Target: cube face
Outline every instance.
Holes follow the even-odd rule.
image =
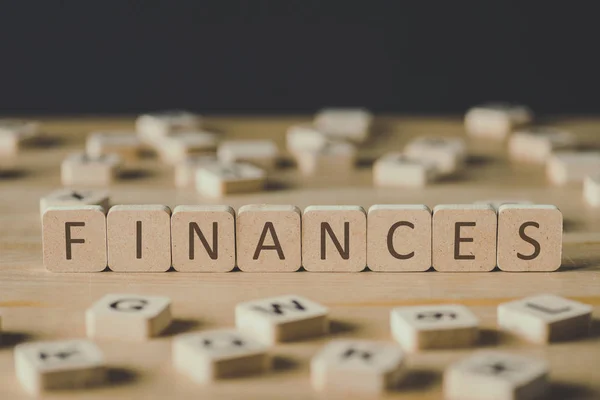
[[[354,168],[356,161],[356,148],[353,144],[346,142],[328,140],[322,147],[317,150],[300,150],[295,152],[294,155],[299,169],[302,174],[309,176],[313,175],[326,176],[341,176],[349,174]]]
[[[172,110],[142,115],[136,120],[136,128],[137,132],[144,136],[162,136],[174,132],[189,130],[194,130],[200,128],[202,120],[201,116],[186,111],[178,110]]]
[[[103,208],[104,212],[108,211],[110,204],[109,194],[108,191],[100,189],[72,189],[64,188],[55,191],[45,196],[40,199],[40,214],[43,215],[47,208],[51,207],[78,206],[87,206],[96,205]]]
[[[499,207],[498,222],[498,237],[497,264],[499,268],[505,271],[555,271],[561,266],[563,215],[557,207],[550,205],[530,205],[506,204]]]
[[[138,158],[142,149],[142,143],[139,137],[133,132],[122,132],[116,131],[114,132],[95,132],[89,135],[86,141],[86,154],[92,158],[98,158],[112,154],[116,154],[125,160],[134,160]]]
[[[570,132],[561,129],[550,127],[537,127],[535,128],[523,129],[513,133],[509,139],[508,148],[511,159],[524,162],[543,163],[550,157],[553,151],[568,149],[575,147],[577,143],[576,137]]]
[[[289,205],[247,205],[239,208],[237,223],[237,242],[238,266],[242,271],[253,272],[292,272],[298,270],[302,264],[301,255],[301,210],[295,206]]]
[[[203,165],[212,164],[217,162],[216,156],[212,155],[191,155],[184,160],[176,164],[175,169],[175,186],[179,188],[186,187],[193,185],[195,181],[196,170]]]
[[[584,199],[586,200],[587,204],[593,207],[600,207],[600,173],[594,173],[586,177],[584,181]]]
[[[532,112],[525,106],[502,103],[497,103],[493,104],[488,104],[472,108],[465,114],[465,128],[468,134],[477,137],[496,139],[504,139],[514,127],[525,124],[531,121],[533,117]]]
[[[123,272],[165,272],[171,267],[171,236],[170,232],[171,214],[169,207],[161,205],[120,205],[111,207],[107,217],[108,256],[108,263],[111,270]]]
[[[294,153],[302,151],[317,152],[327,145],[328,140],[326,136],[312,125],[305,124],[307,125],[294,125],[289,128],[286,133],[286,145],[289,152]]]
[[[64,186],[74,186],[78,185],[87,186],[102,186],[109,185],[116,179],[121,163],[121,158],[115,154],[104,155],[93,159],[84,153],[75,153],[68,156],[61,164],[61,179]]]
[[[240,330],[252,334],[262,342],[269,343],[284,342],[322,335],[328,332],[329,326],[327,317],[328,309],[319,304],[302,297],[294,295],[283,296],[256,300],[238,304],[235,309],[236,327]]]
[[[467,152],[466,144],[462,138],[443,137],[424,136],[415,139],[408,143],[404,150],[408,159],[415,160],[419,160],[434,165],[438,172],[444,175],[455,173],[463,167],[466,160]]]
[[[203,155],[207,156],[216,150],[217,146],[218,138],[217,134],[205,131],[188,131],[184,132],[179,132],[165,137],[162,141],[162,145],[159,149],[159,153],[163,161],[173,164],[177,164],[183,162],[191,156],[196,156]]]
[[[92,305],[86,312],[86,327],[88,338],[109,339],[142,340],[157,336],[169,326],[171,322],[170,299],[162,296],[150,296],[134,294],[108,294]]]
[[[217,156],[220,161],[227,164],[242,162],[249,163],[258,167],[269,170],[275,167],[279,154],[278,148],[274,142],[270,140],[237,140],[233,141],[227,141],[220,144],[217,152]]]
[[[391,311],[391,328],[393,337],[398,341],[405,350],[412,351],[434,348],[447,348],[471,346],[477,342],[479,335],[478,320],[469,309],[461,305],[437,305],[433,306],[425,306],[403,307],[396,308]]]
[[[217,163],[202,165],[196,172],[196,188],[197,192],[204,196],[215,198],[221,197],[230,194],[259,191],[263,189],[266,182],[266,174],[264,170],[247,163],[240,163],[228,164]]]
[[[370,112],[364,109],[339,109],[332,108],[320,110],[315,117],[314,122],[315,127],[320,131],[331,137],[349,140],[360,143],[365,141],[369,136],[373,116]]]
[[[324,272],[360,272],[366,267],[366,214],[363,208],[359,206],[310,206],[305,209],[302,221],[302,254],[303,266],[307,271]]]
[[[405,154],[398,152],[392,152],[386,154],[376,161],[373,168],[374,185],[385,187],[419,187],[424,186],[437,178],[438,174],[433,164],[428,161],[408,158]]]
[[[600,152],[570,152],[564,151],[553,154],[548,160],[546,167],[547,176],[550,182],[556,185],[563,185],[571,183],[582,183],[586,176],[597,172],[600,168]]]
[[[438,271],[491,271],[496,265],[497,213],[489,204],[478,204],[470,205],[439,205],[434,208],[433,215],[432,255],[433,267]]]
[[[236,244],[235,212],[230,206],[177,206],[174,210],[171,220],[172,265],[177,271],[186,272],[229,272],[235,267],[236,259],[235,242]]]
[[[538,295],[498,305],[498,324],[500,328],[515,334],[531,342],[538,343],[547,343],[553,341],[566,340],[586,335],[589,330],[591,318],[592,306],[553,295]]]
[[[460,399],[473,400],[477,399],[490,400],[537,399],[547,390],[548,365],[543,361],[514,354],[491,351],[481,351],[448,367],[444,373],[444,397],[450,399]]]
[[[374,271],[391,272],[400,271],[427,271],[431,266],[431,230],[432,220],[431,211],[426,205],[373,205],[369,210],[367,220],[368,227],[367,234],[367,266]]]

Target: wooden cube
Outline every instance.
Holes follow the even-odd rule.
[[[353,144],[341,141],[327,141],[325,145],[317,150],[297,150],[294,154],[300,172],[304,175],[310,176],[314,175],[323,176],[341,176],[348,175],[354,168],[356,162],[357,152],[356,148]]]
[[[533,113],[526,106],[504,103],[491,103],[469,109],[465,116],[465,128],[468,134],[475,137],[487,138],[500,140],[506,138],[514,128],[527,124],[533,119]]]
[[[19,151],[22,144],[32,140],[39,135],[39,125],[37,122],[12,119],[0,119],[0,157],[5,159],[8,157],[15,156]]]
[[[470,204],[462,205],[438,205],[433,209],[432,257],[433,267],[438,271],[452,272],[473,271],[492,271],[496,265],[496,250],[497,216],[496,211],[488,204]]]
[[[83,153],[73,153],[64,159],[61,165],[61,180],[63,185],[68,186],[74,186],[78,185],[85,186],[101,186],[110,185],[117,178],[121,164],[121,158],[115,154],[110,154],[96,158],[92,158]]]
[[[479,337],[478,319],[467,307],[460,305],[433,305],[431,306],[415,306],[394,308],[391,312],[391,326],[392,336],[399,342],[403,349],[412,352],[427,349],[452,348],[468,347],[475,345]]]
[[[163,205],[118,205],[112,207],[107,216],[108,264],[111,270],[121,272],[165,272],[171,267],[171,238],[170,225],[171,213],[169,208]]]
[[[416,271],[426,271],[431,267],[432,241],[431,236],[432,222],[431,210],[425,205],[372,205],[368,211],[367,224],[367,264],[370,270],[385,272]]]
[[[548,388],[548,364],[544,361],[520,355],[495,351],[480,351],[451,365],[445,370],[443,380],[444,398],[451,400],[530,400],[542,398]]]
[[[441,175],[447,175],[452,174],[462,169],[466,163],[467,155],[467,148],[464,139],[456,137],[445,137],[423,136],[414,139],[405,146],[404,153],[407,158],[411,160],[423,161],[433,165]]]
[[[398,152],[391,152],[385,154],[374,163],[373,170],[373,180],[376,186],[387,187],[422,187],[435,180],[440,175],[434,164],[429,161],[413,159],[411,159],[402,153]]]
[[[498,231],[497,266],[504,271],[555,271],[561,266],[563,216],[559,209],[552,205],[536,205],[506,204],[499,207],[498,215]]]
[[[310,368],[312,386],[316,391],[331,392],[338,392],[350,395],[360,394],[377,395],[383,394],[386,390],[395,388],[402,378],[405,372],[405,355],[398,346],[389,343],[367,340],[333,340],[326,345],[312,358]]]
[[[197,169],[195,178],[197,192],[206,197],[218,198],[226,195],[240,193],[254,192],[263,190],[266,183],[266,174],[264,170],[247,163],[224,164],[218,163],[204,165]]]
[[[550,342],[569,340],[587,335],[590,326],[592,309],[590,305],[585,304],[550,294],[542,294],[498,305],[498,326],[503,330],[510,332],[531,342],[543,344]]]
[[[541,164],[545,163],[552,153],[558,150],[573,149],[577,144],[577,139],[572,133],[563,129],[548,127],[533,127],[528,129],[524,129],[514,132],[511,136],[508,143],[508,147],[510,158],[517,161],[536,163]]]
[[[302,266],[301,255],[301,212],[298,207],[291,205],[245,205],[238,210],[237,227],[237,265],[244,272],[295,272]]]
[[[186,375],[198,383],[205,384],[218,379],[263,373],[270,368],[270,359],[267,352],[267,347],[245,334],[232,329],[222,329],[179,335],[172,341],[173,367],[181,373]]]
[[[308,206],[304,212],[302,222],[302,259],[304,268],[308,271],[315,272],[360,272],[366,267],[366,212],[361,206]]]
[[[307,124],[302,124],[300,125],[294,125],[288,128],[286,135],[286,142],[287,148],[290,153],[294,153],[304,151],[313,152],[317,152],[327,145],[328,141],[329,141],[326,135],[311,125]]]
[[[85,314],[87,335],[89,338],[104,339],[143,340],[157,336],[171,324],[170,298],[162,296],[150,296],[134,294],[107,294],[87,309]]]
[[[268,170],[274,169],[278,160],[279,155],[279,151],[274,141],[270,140],[231,140],[220,143],[217,152],[217,157],[222,163],[231,164],[240,162],[249,163],[263,169]]]
[[[217,149],[218,135],[215,133],[204,131],[187,131],[185,132],[175,133],[164,137],[157,148],[162,160],[171,164],[175,164],[183,162],[191,156],[198,155],[209,155]]]
[[[554,153],[548,160],[546,167],[547,176],[550,182],[556,185],[563,185],[571,183],[582,183],[585,177],[600,170],[600,152],[564,152]]]
[[[98,385],[106,381],[107,376],[104,358],[100,349],[92,341],[77,339],[42,342],[30,342],[17,345],[14,350],[15,370],[17,378],[25,390],[32,395],[38,395],[45,391],[52,390],[81,388]]]
[[[171,220],[171,226],[172,264],[175,270],[182,272],[229,272],[235,267],[236,259],[235,211],[231,207],[223,205],[191,205],[189,206],[177,206],[174,210]]]
[[[101,206],[106,213],[110,206],[110,200],[108,191],[100,189],[76,189],[63,188],[52,192],[40,199],[40,217],[50,207],[78,206],[93,205]]]
[[[255,300],[237,304],[235,310],[236,327],[241,331],[251,334],[262,342],[269,344],[294,341],[326,334],[329,330],[328,309],[317,303],[297,295],[286,295],[277,297]]]
[[[600,173],[593,173],[585,177],[584,182],[584,188],[583,192],[584,194],[584,198],[588,205],[595,207],[600,207]]]
[[[195,177],[197,169],[208,164],[213,164],[217,162],[216,155],[192,155],[175,165],[175,187],[181,188],[191,186],[195,183]]]
[[[136,121],[136,130],[144,142],[148,144],[155,145],[165,136],[171,133],[185,131],[200,129],[202,121],[201,116],[186,111],[176,110],[140,115]]]
[[[42,220],[43,263],[47,270],[54,272],[96,272],[103,271],[107,265],[107,249],[106,218],[104,209],[99,206],[84,206],[49,207],[44,213]]]
[[[361,143],[365,141],[369,137],[373,116],[368,110],[359,108],[355,109],[350,108],[344,109],[329,108],[319,111],[314,118],[314,126],[320,131],[333,138],[343,139]]]
[[[135,160],[139,157],[142,150],[142,142],[138,136],[133,132],[124,132],[117,131],[113,132],[94,132],[89,135],[86,142],[86,153],[90,158],[95,159],[112,154],[117,154],[121,159],[130,161]]]

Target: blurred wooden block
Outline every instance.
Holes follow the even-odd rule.
[[[81,206],[51,207],[44,212],[42,220],[43,264],[47,270],[54,272],[96,272],[103,271],[107,265],[106,215],[103,207],[92,205],[83,205]]]
[[[553,154],[548,160],[546,167],[547,176],[550,182],[556,185],[563,185],[571,183],[582,183],[585,177],[600,170],[600,152],[559,152]]]
[[[536,205],[506,204],[499,207],[498,215],[498,229],[497,266],[504,271],[555,271],[561,266],[563,216],[559,209],[552,205]]]
[[[227,164],[231,164],[241,162],[249,163],[265,170],[271,170],[275,168],[279,155],[279,151],[274,141],[270,140],[231,140],[220,143],[217,152],[217,156],[220,162]]]
[[[304,212],[302,222],[302,259],[304,268],[308,271],[315,272],[360,272],[366,267],[366,212],[361,206],[308,206]]]
[[[517,161],[537,163],[542,164],[546,162],[553,152],[558,150],[573,149],[577,144],[577,138],[570,132],[562,129],[550,127],[533,127],[528,129],[523,129],[515,132],[511,135],[508,143],[508,147],[510,158]]]
[[[412,271],[426,271],[431,267],[432,241],[431,237],[432,225],[432,217],[431,210],[425,205],[372,205],[368,211],[367,224],[367,264],[370,270],[385,272]]]
[[[297,150],[294,154],[298,167],[301,173],[308,176],[314,175],[323,176],[340,176],[347,175],[354,170],[357,154],[356,147],[351,143],[340,141],[327,141],[325,145],[316,151],[310,150]]]
[[[61,180],[63,185],[68,186],[74,186],[78,185],[85,186],[103,186],[110,185],[116,179],[120,169],[121,163],[121,158],[115,154],[110,154],[96,158],[92,158],[84,153],[72,153],[65,158],[61,165]]]
[[[443,175],[447,175],[452,174],[464,168],[467,157],[467,148],[464,139],[455,137],[444,137],[422,136],[412,140],[404,147],[404,154],[408,159],[421,161],[434,165],[438,172]]]
[[[412,352],[427,349],[471,347],[477,343],[479,336],[478,319],[467,307],[460,305],[434,305],[430,306],[395,307],[391,312],[391,326],[392,336],[399,342],[403,349]]]
[[[39,125],[37,122],[13,119],[0,119],[0,157],[9,157],[14,156],[18,153],[21,146],[24,143],[32,140],[39,135]]]
[[[247,272],[295,272],[302,266],[301,255],[301,212],[298,207],[291,205],[245,205],[238,209],[237,228],[237,264],[240,270]]]
[[[110,206],[110,200],[108,191],[104,190],[90,189],[79,189],[75,190],[66,188],[62,188],[52,192],[40,199],[40,217],[50,207],[79,206],[94,205],[101,206],[106,213]]]
[[[286,295],[277,297],[255,300],[237,304],[235,310],[236,327],[241,331],[250,333],[260,341],[271,345],[280,342],[290,342],[323,335],[329,332],[328,309],[317,303],[302,297],[294,295]]]
[[[183,272],[229,272],[235,267],[236,257],[235,211],[231,207],[224,205],[191,205],[189,206],[177,206],[174,210],[171,221],[172,264],[175,270]]]
[[[95,159],[112,154],[116,154],[124,160],[130,161],[135,160],[139,157],[142,150],[142,142],[138,136],[133,132],[120,132],[95,132],[90,134],[86,141],[86,152],[90,159]]]
[[[487,138],[500,140],[506,138],[514,128],[527,124],[533,120],[533,113],[526,106],[503,103],[494,103],[475,107],[469,109],[465,116],[465,128],[468,134],[475,137]]]
[[[165,272],[171,267],[171,233],[170,229],[171,211],[166,205],[118,205],[111,208],[107,216],[108,264],[111,270],[121,272]]]
[[[443,380],[444,398],[451,400],[530,400],[542,398],[548,388],[548,364],[544,361],[515,354],[494,351],[479,351],[451,365],[445,370]]]
[[[179,335],[173,340],[172,358],[174,368],[198,383],[205,384],[219,379],[263,373],[270,368],[270,359],[267,352],[267,347],[241,332],[231,329],[222,329]]]
[[[357,394],[380,395],[387,390],[396,388],[405,373],[405,355],[398,346],[389,343],[367,340],[337,340],[329,341],[312,359],[310,369],[312,386],[316,390],[322,392],[338,392],[353,396]]]
[[[590,327],[592,306],[550,294],[543,294],[505,303],[499,305],[497,315],[499,327],[503,330],[510,332],[531,342],[543,344],[550,342],[569,340],[587,335]]]
[[[197,169],[208,164],[213,164],[217,162],[216,155],[192,155],[175,165],[175,187],[181,188],[191,186],[195,183],[195,177]]]
[[[132,294],[107,294],[87,309],[85,315],[87,336],[94,339],[145,340],[157,336],[171,324],[170,298],[162,296],[151,296]]]
[[[400,152],[390,152],[377,159],[373,167],[373,181],[376,186],[387,187],[421,187],[426,185],[437,178],[439,174],[432,162],[410,159]]]
[[[43,342],[30,342],[17,345],[14,352],[15,370],[17,378],[25,390],[32,395],[40,395],[43,391],[81,388],[99,385],[105,382],[107,378],[107,373],[103,355],[100,349],[91,341],[79,339]]]
[[[263,190],[266,183],[266,171],[247,163],[224,164],[218,163],[202,165],[196,172],[196,188],[197,192],[206,197],[218,198],[229,194],[255,192]]]
[[[491,271],[496,265],[497,213],[489,204],[475,204],[469,205],[451,204],[436,206],[433,211],[432,260],[434,268],[438,271],[451,272],[459,272],[470,271],[474,272]]]
[[[183,162],[191,156],[205,155],[209,155],[216,150],[218,141],[218,134],[204,131],[188,131],[173,134],[165,137],[160,143],[158,151],[163,161],[172,164],[177,164]]]
[[[317,152],[326,146],[329,140],[326,135],[321,132],[313,126],[309,124],[303,124],[299,125],[294,125],[289,127],[286,133],[286,145],[289,152],[293,153],[306,151],[311,152]]]
[[[177,110],[140,115],[136,121],[136,130],[144,142],[148,144],[155,144],[167,135],[176,132],[195,130],[201,129],[202,118],[199,115],[185,111]]]
[[[584,194],[584,198],[588,205],[595,207],[600,207],[600,172],[599,172],[588,175],[584,180],[584,188],[583,192]]]
[[[367,110],[358,108],[354,109],[350,108],[346,109],[340,109],[330,108],[319,111],[314,118],[314,126],[320,131],[333,138],[343,139],[361,143],[365,141],[369,136],[370,131],[373,118],[372,114]]]

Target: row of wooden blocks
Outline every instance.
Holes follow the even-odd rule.
[[[379,394],[385,391],[401,389],[402,379],[410,372],[406,365],[407,354],[432,349],[450,349],[476,346],[479,340],[479,320],[465,305],[438,305],[401,307],[392,309],[390,315],[391,334],[397,344],[383,341],[340,339],[328,342],[312,359],[310,365],[310,380],[315,391]],[[239,303],[235,309],[235,329],[229,328],[181,334],[175,337],[172,344],[172,364],[174,369],[202,385],[216,380],[267,372],[271,367],[269,347],[281,342],[292,342],[326,335],[329,331],[329,309],[301,296],[287,295]],[[476,353],[449,366],[444,373],[444,388],[446,399],[531,399],[544,393],[547,386],[548,364],[544,361],[510,353],[485,351]],[[90,386],[105,383],[107,366],[100,347],[90,340],[76,339],[62,341],[25,343],[15,347],[15,368],[18,379],[28,392],[37,393],[48,390]],[[534,343],[546,343],[573,339],[587,334],[591,319],[592,306],[553,295],[538,295],[498,305],[497,320],[499,329]],[[130,294],[108,294],[90,307],[85,314],[87,337],[96,340],[143,340],[158,336],[171,324],[170,298]]]
[[[291,205],[245,205],[237,213],[226,205],[199,205],[177,206],[173,212],[165,205],[119,205],[111,207],[106,216],[102,205],[75,205],[49,206],[43,213],[42,219],[44,264],[48,270],[59,272],[91,272],[104,270],[108,266],[112,271],[131,272],[163,272],[173,266],[175,270],[187,272],[230,272],[236,265],[244,272],[293,272],[303,266],[307,271],[324,272],[356,272],[364,270],[367,265],[372,271],[426,271],[432,266],[439,271],[491,271],[497,266],[504,271],[554,271],[561,266],[563,214],[553,205],[503,204],[496,210],[491,204],[466,204],[461,205],[438,205],[431,211],[426,205],[373,205],[367,213],[361,206],[309,206],[302,213],[298,207]]]

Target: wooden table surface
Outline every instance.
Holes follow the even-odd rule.
[[[86,133],[100,129],[133,129],[133,118],[41,119],[48,138],[43,145],[20,152],[15,172],[0,172],[0,311],[4,325],[0,349],[0,399],[18,399],[26,397],[15,377],[12,346],[23,341],[85,337],[84,310],[104,294],[116,291],[171,296],[175,321],[163,337],[144,342],[99,341],[111,369],[111,384],[91,390],[56,392],[47,398],[197,399],[270,398],[307,399],[319,397],[309,385],[309,360],[329,338],[361,338],[390,340],[389,312],[392,307],[406,305],[460,303],[469,306],[482,321],[483,333],[479,348],[499,348],[547,359],[551,363],[552,398],[600,399],[600,210],[584,205],[581,186],[555,187],[548,184],[542,166],[509,163],[503,143],[469,140],[470,155],[468,169],[461,175],[421,189],[373,188],[371,169],[373,159],[389,150],[399,149],[411,138],[423,134],[464,136],[461,117],[403,117],[383,116],[376,119],[373,140],[360,148],[360,163],[348,177],[333,176],[301,177],[292,163],[286,163],[271,175],[267,192],[238,195],[216,201],[200,198],[193,189],[174,189],[173,170],[152,157],[128,166],[127,175],[111,188],[112,204],[159,203],[173,207],[180,204],[223,203],[237,207],[252,203],[296,204],[302,208],[312,204],[358,204],[366,208],[377,203],[422,203],[432,206],[444,203],[464,203],[492,199],[525,199],[540,203],[556,204],[564,213],[565,223],[563,267],[555,273],[441,273],[433,271],[421,273],[242,273],[112,273],[49,273],[42,267],[39,198],[60,186],[59,165],[66,153],[83,147]],[[171,337],[178,333],[233,326],[235,304],[241,301],[290,293],[301,294],[331,308],[332,335],[318,339],[274,346],[274,371],[264,375],[223,381],[209,386],[197,385],[171,368]],[[499,303],[538,293],[555,293],[594,305],[594,318],[589,338],[544,346],[528,344],[495,330],[496,307]],[[409,356],[410,373],[404,385],[388,397],[410,399],[436,399],[441,397],[441,373],[447,365],[469,354],[473,349],[426,351]],[[207,126],[223,132],[224,137],[272,138],[284,149],[284,130],[293,123],[310,120],[309,116],[287,117],[207,117]],[[575,131],[587,146],[600,147],[600,119],[573,118],[551,121]]]

